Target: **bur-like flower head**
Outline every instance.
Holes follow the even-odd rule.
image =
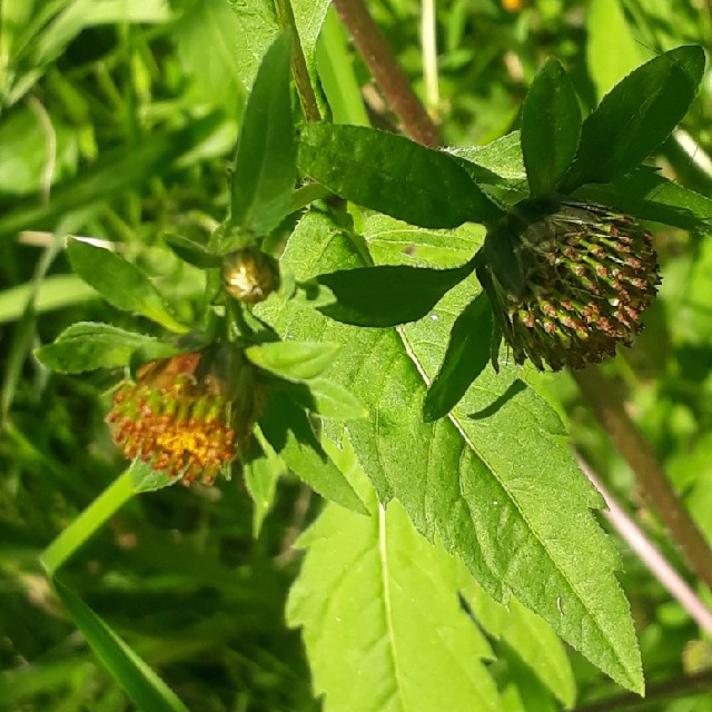
[[[247,423],[243,422],[228,395],[226,383],[213,372],[203,367],[204,353],[194,352],[147,363],[138,370],[136,382],[123,382],[113,395],[113,407],[107,419],[111,427],[113,438],[128,459],[139,458],[158,470],[175,477],[182,476],[182,483],[189,484],[200,477],[205,484],[211,484],[222,467],[235,457],[238,444],[247,431]],[[234,424],[238,424],[238,434]]]
[[[601,206],[567,201],[546,203],[526,201],[517,205],[486,239],[484,260],[478,271],[490,299],[497,323],[518,364],[528,358],[542,371],[547,364],[554,371],[564,367],[581,368],[614,355],[617,344],[628,345],[641,328],[641,315],[654,296],[660,280],[656,254],[652,245],[651,235],[631,218]]]

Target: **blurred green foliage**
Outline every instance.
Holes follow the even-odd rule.
[[[135,329],[137,322],[101,302],[71,275],[67,257],[52,238],[69,233],[110,241],[147,271],[189,318],[192,300],[203,288],[201,272],[176,259],[160,235],[172,231],[204,243],[226,211],[229,200],[228,169],[246,96],[241,22],[225,0],[4,0],[0,7],[0,355],[3,370],[0,455],[0,710],[120,712],[132,706],[92,655],[49,586],[37,561],[38,554],[124,468],[104,425],[104,391],[117,380],[108,373],[76,378],[48,374],[28,353],[78,320],[99,320]],[[307,489],[288,477],[280,483],[276,504],[254,540],[252,506],[241,477],[209,490],[170,488],[134,499],[86,544],[64,572],[70,586],[153,666],[193,711],[318,710],[299,634],[286,628],[284,608],[301,556],[290,545],[320,508]],[[489,142],[518,127],[522,101],[534,74],[550,54],[569,67],[584,113],[631,68],[662,50],[690,42],[712,48],[712,18],[709,3],[692,0],[508,0],[441,0],[437,7],[440,103],[436,108],[447,144],[467,146]],[[635,347],[606,368],[627,395],[631,412],[653,445],[697,522],[712,542],[712,245],[708,236],[654,226],[664,283]],[[666,679],[712,666],[708,641],[623,544],[625,567],[622,583],[634,609],[648,680]],[[685,567],[661,527],[640,501],[628,469],[612,449],[566,376],[540,377],[567,415],[576,445],[679,570]],[[665,174],[706,195],[712,195],[712,87],[707,78],[690,114],[655,158]],[[424,94],[418,0],[374,0],[369,6],[417,90]],[[504,640],[492,642],[498,657],[491,667],[510,712],[561,709]],[[616,693],[615,686],[575,653],[571,654],[580,700]],[[352,57],[374,125],[394,125],[359,58]],[[648,707],[669,712],[705,712],[712,709],[712,694]],[[138,327],[149,335],[155,327],[141,320]]]

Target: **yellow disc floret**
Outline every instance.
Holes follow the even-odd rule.
[[[200,375],[198,369],[202,354],[190,353],[148,363],[139,370],[136,383],[126,382],[119,387],[114,396],[114,405],[108,417],[114,439],[128,458],[140,458],[157,470],[164,471],[188,484],[200,477],[204,483],[211,484],[223,465],[231,461],[236,453],[235,431],[231,424],[232,406],[225,396],[224,384],[212,374]]]

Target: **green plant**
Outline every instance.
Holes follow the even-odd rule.
[[[223,214],[198,236],[174,226],[161,232],[161,251],[192,276],[195,285],[187,299],[153,280],[137,261],[80,237],[69,237],[66,252],[72,270],[110,304],[115,323],[77,320],[34,353],[42,365],[63,374],[112,369],[110,432],[132,464],[42,552],[40,560],[71,617],[124,691],[143,710],[186,710],[186,706],[117,633],[82,601],[61,569],[106,520],[135,495],[199,481],[243,480],[254,504],[252,533],[258,536],[283,474],[290,472],[329,502],[297,541],[305,560],[288,596],[287,623],[301,629],[316,691],[330,710],[508,709],[506,683],[537,711],[574,705],[577,684],[563,642],[618,684],[642,695],[644,676],[630,606],[618,580],[621,558],[594,515],[603,500],[576,465],[565,425],[541,370],[584,367],[614,356],[616,343],[630,344],[655,296],[660,270],[646,220],[685,230],[707,232],[711,201],[641,163],[664,145],[695,99],[705,68],[704,52],[695,44],[663,51],[617,82],[584,120],[573,82],[559,61],[548,59],[532,80],[522,106],[521,129],[484,145],[446,150],[423,146],[399,134],[368,127],[355,76],[334,16],[327,17],[320,46],[316,43],[326,4],[235,5],[243,41],[260,61],[240,66],[240,78],[248,87]],[[32,221],[33,207],[0,221],[3,231]],[[680,542],[699,574],[710,547],[688,549]],[[678,539],[698,530],[683,508],[678,509],[690,528],[672,531]],[[151,166],[159,166],[165,154],[148,144]],[[430,138],[427,115],[414,120]],[[488,667],[496,640],[500,662]],[[176,134],[191,143],[192,125]],[[336,76],[321,68],[328,62],[340,68]]]

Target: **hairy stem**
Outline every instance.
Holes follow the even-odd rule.
[[[661,584],[682,607],[705,633],[712,633],[712,610],[708,609],[697,594],[673,568],[643,532],[633,521],[611,494],[607,491],[581,456],[576,456],[581,470],[598,490],[606,502],[608,509],[603,511],[603,515],[607,518],[611,525]]]
[[[634,472],[642,494],[648,505],[654,510],[684,554],[692,571],[708,586],[712,587],[712,551],[668,480],[651,446],[625,411],[620,394],[596,366],[584,370],[571,372],[581,391],[614,445]]]
[[[376,82],[383,93],[390,107],[402,123],[404,131],[415,141],[428,146],[439,146],[441,141],[438,129],[413,91],[407,78],[398,64],[379,28],[370,16],[363,0],[334,0],[334,6],[342,21],[349,31],[359,52],[367,64]]]
[[[643,700],[636,693],[630,693],[578,706],[571,712],[612,712],[637,711],[657,707],[661,701],[675,699],[702,693],[712,689],[712,672],[707,671],[694,675],[686,676],[648,686],[646,696]]]
[[[321,116],[309,75],[290,0],[275,0],[275,5],[278,21],[282,28],[290,28],[293,36],[292,70],[300,101],[307,122],[321,121]]]

